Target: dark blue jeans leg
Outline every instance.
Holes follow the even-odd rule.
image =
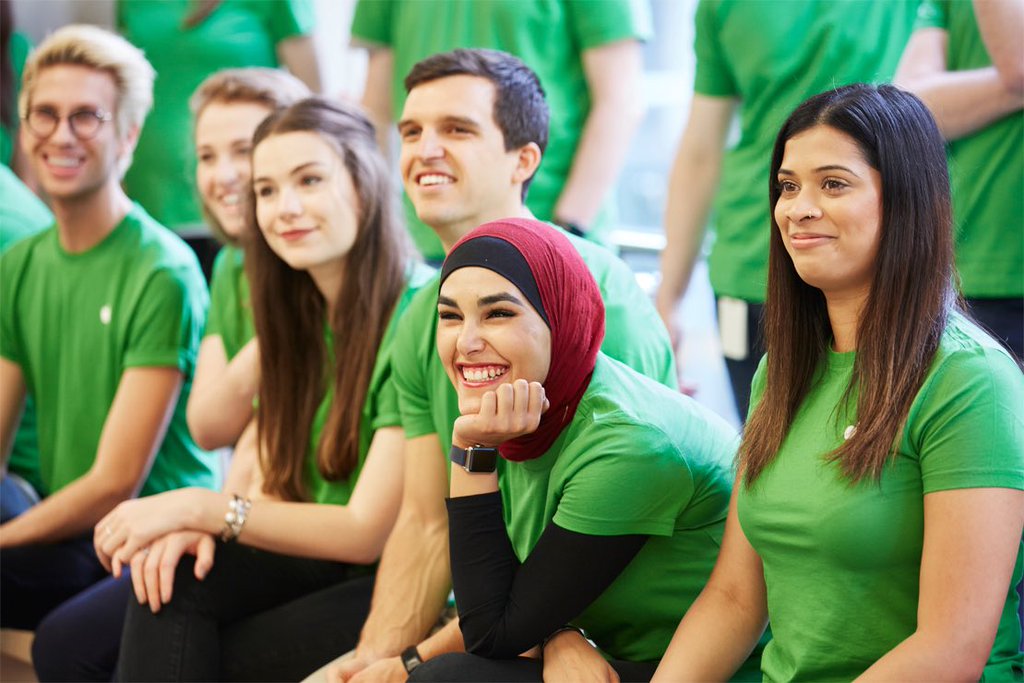
[[[70,681],[108,682],[112,680],[117,659],[124,622],[125,610],[129,600],[134,600],[130,576],[126,573],[120,578],[109,577],[85,590],[62,604],[45,617],[36,630],[32,648],[33,664],[40,682]]]
[[[543,660],[519,657],[512,659],[491,659],[466,653],[450,653],[431,659],[415,669],[408,679],[410,683],[540,683],[543,679]],[[630,662],[611,660],[610,664],[617,672],[622,683],[649,682],[657,667],[658,662]]]
[[[66,600],[108,575],[96,557],[90,533],[61,542],[30,545],[5,549],[0,556],[0,627],[34,630],[45,615]],[[5,475],[0,483],[0,502],[4,522],[25,512],[39,499],[32,500],[30,487],[26,490],[15,475]]]

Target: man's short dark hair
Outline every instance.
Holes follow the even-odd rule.
[[[503,135],[506,152],[517,149],[533,141],[544,153],[548,141],[549,123],[549,111],[544,92],[536,73],[518,58],[502,51],[486,49],[458,49],[433,55],[415,64],[404,80],[406,92],[410,92],[419,85],[446,77],[461,75],[477,76],[489,80],[495,87],[493,118]],[[524,182],[524,194],[529,183],[532,178]]]

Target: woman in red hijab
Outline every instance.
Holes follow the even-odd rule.
[[[459,397],[460,413],[453,430],[451,497],[448,502],[453,583],[467,654],[445,655],[416,668],[410,680],[527,681],[606,678],[649,680],[678,622],[707,580],[716,557],[727,511],[736,435],[727,424],[689,399],[654,382],[600,353],[604,312],[598,288],[577,252],[559,231],[541,222],[513,219],[483,224],[456,244],[443,265],[438,305],[437,350]]]

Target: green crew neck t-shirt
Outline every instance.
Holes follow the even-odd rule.
[[[415,296],[401,322],[395,346],[395,372],[404,429],[408,438],[437,433],[446,454],[450,448],[452,427],[460,415],[457,396],[436,350],[437,300],[440,278],[439,274]],[[678,387],[673,354],[665,328],[652,304],[639,288],[632,273],[622,260],[602,247],[569,234],[570,242],[576,247],[597,282],[605,307],[605,336],[601,349],[603,353],[624,363],[641,373],[673,389]]]
[[[144,52],[158,74],[154,84],[154,104],[141,133],[131,167],[125,177],[125,190],[161,223],[173,229],[194,227],[204,223],[195,189],[195,160],[189,99],[200,83],[213,72],[228,68],[279,66],[275,47],[283,40],[311,32],[314,20],[312,2],[308,0],[222,0],[207,18],[192,28],[183,28],[183,21],[197,6],[190,0],[120,0],[117,4],[117,27],[121,34]]]
[[[974,133],[950,142],[947,147],[956,231],[956,259],[963,294],[970,298],[1024,298],[1024,113],[1018,110]],[[947,32],[947,67],[951,72],[989,67],[992,63],[979,32],[971,3],[925,0],[919,8],[918,28],[941,28]]]
[[[571,422],[543,456],[526,462],[501,462],[499,480],[508,535],[519,561],[525,561],[549,523],[577,533],[600,536],[640,534],[651,536],[639,553],[603,593],[574,622],[610,657],[630,661],[654,661],[663,655],[679,622],[706,584],[719,552],[733,479],[733,459],[738,442],[737,434],[726,422],[691,399],[661,385],[600,353],[593,376]]]
[[[21,239],[40,232],[53,224],[53,215],[42,201],[6,166],[0,164],[0,255]],[[25,404],[7,463],[8,469],[30,483],[36,491],[41,493],[44,489],[39,468],[38,441],[34,402],[30,394],[25,396]]]
[[[317,503],[343,505],[347,504],[353,492],[376,430],[402,424],[393,376],[398,321],[418,291],[433,282],[434,270],[421,264],[414,264],[410,268],[406,286],[398,300],[378,349],[366,397],[361,410],[359,445],[359,459],[356,469],[344,480],[326,481],[318,470],[316,456],[319,443],[334,397],[331,384],[314,417],[306,463],[306,481],[312,500]],[[329,331],[326,335],[330,357],[334,357],[333,338]]]
[[[551,112],[549,142],[541,164],[529,188],[526,204],[537,217],[549,221],[567,178],[591,104],[583,69],[582,56],[583,51],[625,39],[646,39],[651,33],[651,17],[646,3],[639,0],[493,0],[478,2],[453,0],[360,0],[356,7],[351,31],[353,38],[371,46],[390,48],[394,54],[391,107],[396,120],[401,115],[406,96],[403,80],[415,64],[430,55],[459,48],[486,48],[502,50],[518,57],[539,76]],[[439,260],[444,258],[442,245],[432,230],[417,219],[415,211],[406,196],[407,223],[418,248],[426,258]],[[591,227],[594,238],[605,242],[612,223],[608,206],[603,216]]]
[[[923,497],[930,492],[982,487],[1024,489],[1024,377],[1005,351],[962,316],[952,315],[926,379],[913,402],[896,457],[880,478],[850,486],[835,463],[825,463],[825,456],[841,444],[848,429],[856,424],[856,407],[844,410],[840,400],[852,377],[855,353],[828,353],[813,388],[802,403],[776,457],[751,488],[738,492],[738,514],[745,535],[762,559],[773,638],[763,655],[764,680],[852,680],[917,629],[919,578],[924,528]],[[1020,553],[983,680],[1023,680],[1016,586],[1023,576]],[[765,360],[754,380],[755,401],[764,392]]]
[[[796,106],[811,96],[831,88],[855,82],[881,83],[890,81],[913,26],[917,2],[898,0],[827,2],[819,0],[787,0],[781,3],[744,0],[701,0],[695,18],[696,69],[694,90],[704,96],[738,99],[739,140],[725,152],[711,220],[715,235],[709,260],[710,279],[714,293],[756,303],[765,301],[768,248],[771,221],[767,197],[772,146],[782,124]]]
[[[221,472],[216,457],[196,447],[186,425],[186,407],[208,299],[206,285],[195,255],[179,238],[151,218],[137,203],[114,230],[94,248],[82,253],[67,253],[60,245],[56,227],[20,241],[0,258],[0,355],[21,367],[28,393],[35,399],[39,440],[38,444],[43,494],[54,493],[85,474],[94,462],[101,433],[124,371],[135,367],[174,367],[182,372],[184,381],[167,429],[141,493],[147,495],[185,486],[218,487]]]
[[[238,353],[245,344],[255,336],[249,288],[244,268],[244,251],[232,246],[224,246],[218,254],[214,263],[211,281],[211,300],[204,336],[220,336],[229,362]]]

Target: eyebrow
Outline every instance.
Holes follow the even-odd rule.
[[[441,124],[457,124],[478,129],[480,126],[479,122],[472,118],[460,116],[449,115],[441,118]],[[404,119],[398,122],[397,127],[399,130],[410,125],[419,125],[414,119]]]
[[[860,179],[860,175],[848,167],[837,164],[831,164],[818,167],[812,170],[816,173],[831,171],[844,171]],[[796,175],[796,173],[788,169],[783,168],[779,168],[777,172],[780,175]]]
[[[291,170],[288,175],[294,175],[312,166],[322,166],[323,164],[318,161],[312,161],[300,165]],[[269,182],[272,180],[265,176],[254,177],[252,183]]]
[[[504,302],[510,303],[522,307],[524,306],[523,302],[511,293],[501,293],[480,297],[477,302],[479,306],[486,306]],[[459,308],[458,304],[452,299],[443,295],[439,295],[438,300],[438,304],[448,306],[455,308]]]

